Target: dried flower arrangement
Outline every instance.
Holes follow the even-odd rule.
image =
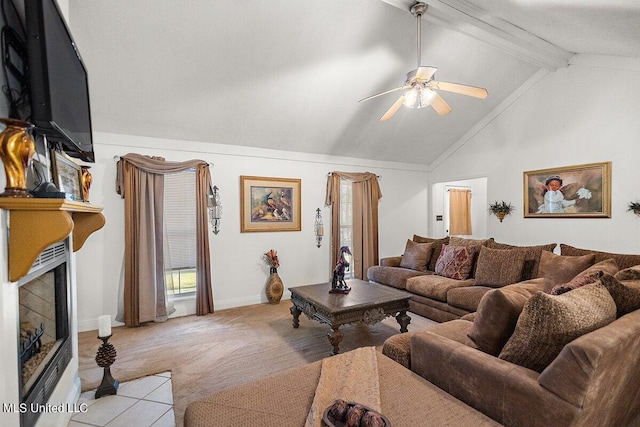
[[[271,249],[271,250],[264,254],[264,258],[266,263],[272,268],[276,268],[276,269],[280,266],[276,250]]]

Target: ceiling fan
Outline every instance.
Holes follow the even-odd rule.
[[[435,90],[439,90],[456,93],[483,99],[488,96],[487,90],[483,88],[434,80],[434,75],[437,70],[437,67],[421,66],[421,18],[427,8],[426,3],[418,2],[411,7],[410,11],[417,19],[417,68],[406,73],[405,85],[370,96],[359,101],[360,102],[372,99],[389,93],[403,90],[405,91],[387,111],[381,116],[380,121],[385,121],[391,118],[403,104],[410,108],[422,108],[429,105],[440,115],[448,114],[452,109],[449,105]]]

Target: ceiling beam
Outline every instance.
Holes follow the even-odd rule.
[[[421,0],[429,6],[422,18],[437,25],[441,25],[472,37],[488,44],[510,55],[540,67],[551,71],[568,66],[569,60],[574,54],[551,43],[508,22],[491,15],[486,11],[468,3],[463,0]],[[416,2],[412,0],[382,0],[387,3],[410,13],[410,9]]]

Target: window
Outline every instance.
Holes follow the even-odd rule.
[[[353,252],[353,211],[352,182],[348,180],[342,179],[340,181],[340,242],[339,247],[348,246]],[[345,273],[345,279],[350,279],[354,278],[353,268],[351,266]]]
[[[166,275],[167,293],[177,296],[195,295],[196,285],[196,220],[195,179],[195,170],[164,175],[164,189],[165,265],[167,266]]]

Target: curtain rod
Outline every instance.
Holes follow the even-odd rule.
[[[113,158],[114,162],[118,162],[121,158],[120,156],[116,155]],[[207,164],[208,166],[212,167],[215,165],[212,163],[207,162]]]
[[[328,172],[327,175],[328,176],[332,176],[333,173],[332,172]],[[381,177],[380,175],[376,175],[376,176],[379,180]]]

